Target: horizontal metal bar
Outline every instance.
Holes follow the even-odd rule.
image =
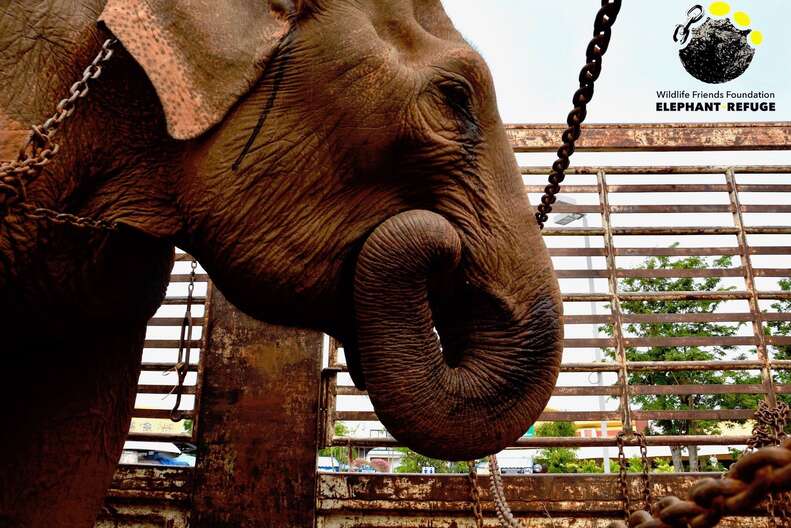
[[[727,385],[721,384],[693,384],[688,385],[628,385],[630,395],[681,395],[704,394],[763,394],[766,392],[764,386],[760,384],[731,384]]]
[[[164,305],[185,305],[187,301],[187,297],[183,296],[175,296],[171,297],[169,296],[164,299],[162,303]],[[195,295],[192,300],[194,304],[205,304],[206,297],[202,295]]]
[[[181,326],[184,317],[154,317],[148,320],[147,326]],[[204,323],[204,317],[193,317],[192,320],[193,322],[193,326],[202,326]]]
[[[601,420],[616,420],[620,419],[620,411],[600,411],[545,411],[538,417],[538,421],[578,421]],[[377,415],[372,411],[336,411],[336,419],[343,421],[379,421]]]
[[[603,166],[599,167],[589,166],[571,166],[564,172],[568,175],[595,175],[602,171],[609,175],[658,175],[681,174],[685,175],[700,174],[725,174],[730,168],[737,174],[791,174],[791,165],[774,165],[718,166],[667,165],[665,166]],[[522,166],[520,170],[521,174],[526,175],[545,176],[550,174],[552,167]]]
[[[628,347],[669,347],[692,346],[726,346],[757,345],[757,338],[753,336],[679,336],[677,337],[656,337],[642,338],[630,337],[624,338],[624,344]]]
[[[166,362],[141,362],[141,371],[166,371],[174,369],[174,364]],[[191,363],[187,366],[189,371],[196,371],[198,367],[198,363]]]
[[[191,435],[185,431],[185,434],[181,435],[177,434],[167,434],[148,432],[141,432],[129,433],[126,440],[133,441],[168,442],[185,442],[190,443],[192,439]]]
[[[185,282],[190,282],[190,274],[171,274],[170,278],[170,282],[176,282],[180,283]],[[195,282],[207,282],[209,278],[207,274],[196,274]]]
[[[510,448],[538,448],[561,447],[573,448],[578,447],[617,447],[617,441],[616,437],[524,437],[517,440]],[[646,436],[646,445],[651,446],[722,445],[746,445],[751,436],[739,435],[728,436],[724,435],[667,435],[665,436]],[[383,438],[345,437],[333,437],[332,446],[373,447],[405,447],[405,445],[391,437]],[[635,437],[626,437],[623,443],[628,446],[639,446],[639,440]]]
[[[189,261],[193,260],[193,258],[191,255],[184,253],[176,253],[174,259],[176,262]]]
[[[791,269],[787,268],[753,268],[754,275],[761,277],[791,277]]]
[[[135,408],[132,413],[132,417],[140,418],[170,419],[170,409],[147,409]],[[194,416],[194,410],[182,410],[181,413],[185,418],[190,418]]]
[[[713,268],[689,269],[615,269],[616,276],[620,278],[694,278],[717,277],[740,277],[744,276],[744,271],[742,267],[736,268]]]
[[[649,411],[641,410],[632,410],[631,413],[633,420],[730,420],[749,419],[753,417],[756,409],[721,409],[711,410],[695,409],[693,410],[653,410]]]
[[[137,394],[170,394],[174,389],[174,385],[150,385],[138,384]],[[195,394],[197,388],[193,385],[184,385],[182,389],[182,394]]]
[[[146,339],[144,342],[144,348],[172,348],[179,349],[179,340],[167,339]],[[201,340],[193,340],[189,341],[185,341],[185,345],[187,345],[193,349],[199,349],[201,345]]]
[[[665,292],[619,292],[619,298],[624,301],[670,301],[693,300],[733,300],[746,299],[750,297],[749,291],[669,291]],[[576,293],[572,294],[563,294],[562,299],[566,302],[609,301],[612,297],[608,294],[601,294]],[[759,298],[772,299],[780,299],[791,298],[791,292],[772,291],[770,292],[758,292]]]
[[[735,235],[740,232],[736,227],[726,226],[700,227],[678,226],[665,226],[661,227],[615,227],[611,229],[614,236],[681,236],[720,235]],[[604,236],[603,228],[594,227],[584,228],[556,228],[548,227],[541,231],[544,236]],[[791,226],[749,226],[744,229],[746,234],[751,235],[768,234],[791,235]]]
[[[750,123],[676,123],[670,124],[588,124],[582,126],[582,133],[574,148],[578,151],[604,152],[709,151],[776,150],[791,149],[791,126],[787,123],[762,123],[758,126]],[[562,134],[568,126],[564,124],[532,124],[528,125],[510,124],[506,126],[506,133],[515,152],[540,152],[555,151],[560,144]]]

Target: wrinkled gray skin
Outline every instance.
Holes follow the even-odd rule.
[[[196,256],[225,295],[245,312],[265,321],[320,329],[343,340],[355,384],[368,389],[377,412],[393,435],[424,454],[459,460],[483,456],[515,440],[535,420],[549,397],[558,372],[562,322],[558,288],[497,111],[491,79],[485,64],[452,27],[438,0],[317,0],[311,1],[191,0],[0,1],[0,122],[5,156],[29,124],[42,122],[111,32],[121,41],[103,76],[58,136],[62,153],[29,189],[29,202],[60,210],[120,222],[117,233],[103,234],[9,215],[0,225],[0,322],[5,364],[0,374],[0,419],[7,429],[0,437],[0,526],[91,527],[117,462],[130,418],[146,321],[162,300],[175,243]],[[264,124],[236,171],[231,168],[266,108]]]

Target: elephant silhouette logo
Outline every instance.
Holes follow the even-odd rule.
[[[709,4],[708,14],[702,5],[695,5],[688,11],[686,23],[677,25],[673,34],[674,41],[681,46],[679,56],[682,64],[690,75],[708,84],[719,84],[731,81],[739,77],[749,68],[758,47],[763,43],[764,33],[750,28],[751,20],[748,14],[742,10],[733,12],[729,3],[722,1],[716,1]]]

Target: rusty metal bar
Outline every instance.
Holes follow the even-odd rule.
[[[609,152],[659,151],[786,150],[791,146],[791,122],[761,123],[759,127],[749,123],[692,123],[670,124],[595,124],[583,125],[582,134],[576,145],[576,151]],[[557,141],[567,125],[546,124],[524,125],[506,125],[506,131],[515,152],[545,152],[557,150]]]
[[[729,194],[733,211],[733,221],[739,232],[737,239],[741,253],[742,267],[744,274],[745,285],[749,293],[748,304],[753,318],[752,323],[753,333],[757,340],[755,344],[758,358],[763,364],[761,370],[761,376],[765,391],[765,397],[770,406],[774,407],[776,403],[776,396],[771,371],[770,360],[762,322],[757,316],[761,311],[759,303],[759,296],[756,288],[748,241],[744,228],[743,216],[744,206],[741,205],[734,172],[732,169],[728,169],[725,174],[726,180],[732,190]]]
[[[518,439],[510,449],[562,447],[568,448],[591,447],[614,447],[618,445],[615,437],[576,437],[525,437]],[[745,445],[750,437],[745,435],[658,435],[646,437],[646,445],[651,446],[700,445]],[[344,447],[350,445],[354,447],[382,447],[393,448],[406,446],[393,438],[335,437],[331,441],[331,446]],[[639,442],[636,437],[625,438],[625,446],[638,446]]]
[[[717,174],[723,174],[729,169],[733,169],[735,173],[746,174],[791,174],[791,165],[757,165],[735,166],[696,166],[668,165],[666,166],[604,166],[600,167],[584,166],[570,167],[564,172],[568,175],[595,175],[601,170],[610,175],[665,175],[680,174],[684,175]],[[529,166],[520,167],[521,174],[526,175],[545,176],[551,172],[551,167]],[[543,188],[539,191],[530,192],[543,192]],[[589,192],[597,192],[593,190]]]

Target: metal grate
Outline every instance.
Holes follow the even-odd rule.
[[[561,196],[573,195],[579,203],[558,203],[552,211],[560,215],[587,215],[594,219],[588,227],[548,225],[543,232],[559,277],[566,311],[566,336],[579,335],[570,328],[575,325],[612,325],[612,336],[568,337],[564,342],[565,351],[560,384],[553,393],[557,397],[604,396],[618,401],[616,409],[582,410],[545,410],[539,421],[619,421],[626,432],[656,420],[745,420],[753,416],[754,408],[700,408],[677,410],[644,410],[632,402],[636,395],[755,394],[773,402],[779,394],[791,394],[791,385],[774,383],[776,372],[791,369],[791,360],[772,360],[772,347],[791,345],[791,337],[766,335],[766,322],[791,320],[791,313],[780,313],[770,307],[773,302],[791,300],[791,291],[779,290],[776,279],[791,277],[791,203],[790,166],[593,166],[571,169]],[[689,135],[690,128],[656,125],[614,125],[594,132],[587,149],[596,151],[655,150],[664,137],[668,141],[660,150],[722,150],[736,137],[738,149],[788,149],[788,126],[746,125],[707,125],[701,136]],[[333,437],[334,422],[377,421],[373,411],[335,411],[337,399],[365,395],[337,376],[346,370],[333,345],[324,374],[324,444],[328,446],[400,447],[393,438]],[[629,373],[652,371],[724,371],[755,371],[758,382],[738,384],[630,385]],[[627,360],[627,348],[733,346],[748,357],[717,360],[640,362]],[[629,323],[691,323],[741,324],[744,330],[730,336],[636,337],[624,331]],[[701,279],[714,276],[737,285],[725,291],[622,292],[623,279],[661,277]],[[736,263],[728,267],[705,269],[639,269],[627,263],[653,256],[688,257],[731,256]],[[649,446],[708,445],[744,445],[749,437],[743,433],[720,435],[649,435]],[[512,446],[521,448],[617,446],[615,437],[522,437]],[[508,129],[516,151],[544,151],[542,127],[513,126]],[[719,300],[726,309],[708,313],[662,313],[661,305],[672,300]],[[616,378],[614,383],[593,386],[563,384],[563,376],[576,373],[600,373]],[[548,168],[523,167],[527,193],[542,193]],[[608,361],[573,362],[574,350],[610,348],[615,359]],[[654,314],[625,313],[621,306],[624,301],[655,302],[660,307]],[[557,263],[582,257],[604,261],[601,269],[580,269]],[[607,287],[583,292],[567,284],[578,279],[605,281]],[[690,242],[676,246],[633,242],[652,237]],[[753,261],[771,259],[771,267]],[[672,198],[683,195],[685,204]],[[593,303],[600,309],[583,309]]]

